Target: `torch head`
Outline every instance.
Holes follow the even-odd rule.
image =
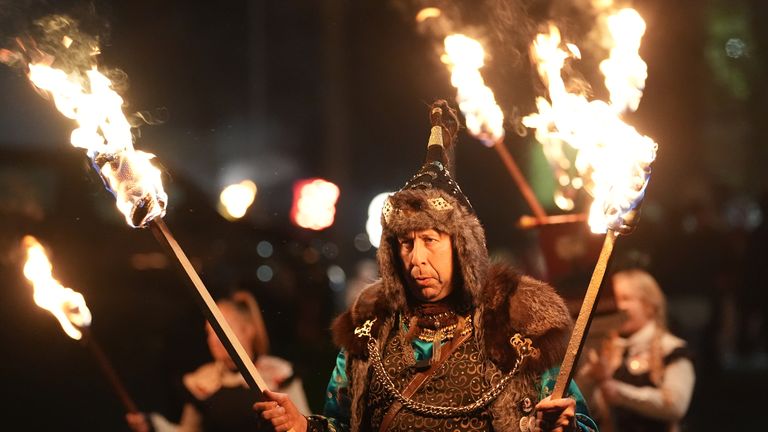
[[[639,164],[631,170],[635,175],[629,177],[629,186],[611,188],[615,191],[607,196],[610,198],[604,201],[605,209],[605,220],[607,228],[620,234],[627,235],[634,231],[639,221],[642,203],[644,199],[647,186],[650,179],[651,169],[651,163]]]
[[[128,224],[134,227],[145,227],[153,218],[164,216],[167,199],[167,195],[163,190],[160,173],[149,161],[154,155],[130,149],[111,153],[98,153],[93,159],[94,169],[99,173],[106,188],[115,196],[119,210],[124,214]]]
[[[621,223],[611,229],[622,235],[627,235],[632,233],[636,228],[640,218],[641,212],[641,207],[642,201],[637,206],[625,214],[620,220]]]

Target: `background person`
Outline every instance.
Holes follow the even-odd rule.
[[[217,432],[256,431],[261,421],[251,408],[254,402],[254,398],[244,379],[211,326],[206,322],[207,341],[213,361],[183,376],[183,384],[187,401],[184,405],[179,425],[172,424],[156,413],[151,413],[149,422],[144,414],[127,414],[127,420],[131,429],[137,432],[151,431],[150,426],[157,432],[174,431],[181,432],[194,431]],[[288,394],[302,413],[310,413],[301,381],[293,372],[291,364],[286,360],[268,355],[269,340],[258,304],[253,295],[245,291],[236,291],[230,297],[217,301],[222,314],[250,357],[269,388]]]
[[[589,353],[578,375],[579,382],[583,387],[602,431],[644,431],[678,431],[691,401],[695,379],[694,367],[685,341],[671,334],[666,327],[666,300],[656,280],[648,273],[638,268],[616,272],[611,278],[617,308],[625,314],[625,319],[616,333],[604,342],[602,348]]]

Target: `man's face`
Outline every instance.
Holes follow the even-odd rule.
[[[432,302],[441,300],[447,297],[452,291],[453,251],[451,239],[449,235],[433,229],[418,231],[414,231],[398,238],[400,256],[403,263],[407,285],[411,292],[417,300],[424,302]]]

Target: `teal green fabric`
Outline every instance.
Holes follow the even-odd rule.
[[[350,408],[351,402],[344,390],[348,384],[346,373],[346,360],[344,350],[338,353],[335,366],[328,384],[325,396],[324,413],[325,418],[331,427],[338,431],[349,431]],[[598,431],[597,426],[590,416],[586,402],[576,383],[571,381],[568,391],[568,395],[576,400],[576,420],[581,431]],[[541,379],[542,384],[539,394],[539,401],[551,393],[557,378],[559,367],[543,372]],[[412,343],[416,361],[431,358],[433,344],[417,339]]]
[[[575,382],[571,379],[566,395],[572,398],[576,401],[576,420],[581,431],[598,431],[598,427],[590,416],[586,400]],[[554,367],[544,372],[541,377],[541,386],[539,394],[539,400],[549,396],[554,388],[560,368]]]

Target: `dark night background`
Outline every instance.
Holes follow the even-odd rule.
[[[263,307],[275,354],[291,360],[303,379],[311,407],[318,412],[335,353],[327,328],[357,281],[360,266],[376,254],[354,238],[365,231],[366,207],[375,194],[396,189],[418,168],[428,134],[427,105],[436,98],[454,99],[455,92],[435,47],[439,40],[420,30],[413,19],[417,6],[450,3],[463,28],[487,37],[490,59],[482,72],[508,119],[506,143],[550,214],[558,213],[550,199],[553,181],[535,140],[512,133],[512,113],[531,113],[535,94],[541,91],[526,57],[527,26],[503,26],[492,1],[233,1],[213,3],[170,1],[4,1],[0,1],[0,36],[6,39],[42,13],[70,13],[101,36],[100,64],[125,71],[129,85],[123,93],[127,112],[146,111],[163,122],[138,128],[136,148],[155,153],[163,165],[170,203],[165,220],[216,296],[236,286],[253,291]],[[687,339],[696,353],[697,385],[684,430],[734,430],[761,424],[760,397],[768,381],[768,352],[765,207],[768,188],[765,85],[768,5],[760,0],[638,0],[630,2],[648,22],[641,52],[649,71],[643,101],[627,121],[660,144],[638,231],[618,241],[614,261],[641,260],[659,280],[668,297],[672,331]],[[5,402],[0,409],[5,430],[125,431],[122,408],[87,349],[66,336],[49,313],[37,308],[21,271],[20,237],[31,233],[49,247],[57,280],[83,294],[93,315],[92,331],[141,410],[160,412],[174,420],[179,417],[178,378],[208,359],[201,314],[190,291],[149,231],[128,228],[82,154],[67,143],[73,124],[37,95],[22,72],[2,65],[0,69],[0,291],[0,379]],[[491,253],[551,282],[578,305],[592,270],[601,240],[575,225],[527,231],[514,226],[520,216],[531,213],[495,152],[462,132],[457,153],[457,178],[486,226]],[[335,225],[321,232],[304,231],[288,222],[294,180],[323,176],[341,188]],[[554,18],[578,45],[591,27],[582,1],[526,0],[531,24]],[[230,223],[215,211],[221,187],[248,176],[260,187],[255,204],[244,219]],[[606,95],[595,67],[600,54],[586,48],[580,71],[599,97]],[[576,255],[565,267],[542,269],[557,252]],[[337,266],[346,273],[346,284],[332,284],[326,275]],[[258,277],[261,266],[270,266],[272,278]],[[264,240],[274,247],[271,255],[258,247]]]

